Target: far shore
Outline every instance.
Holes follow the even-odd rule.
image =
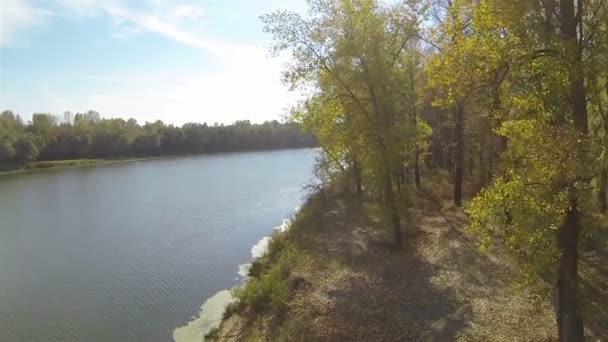
[[[143,157],[139,158],[109,159],[80,159],[68,160],[46,161],[38,161],[30,163],[26,165],[15,166],[14,168],[0,171],[0,176],[4,176],[27,173],[38,172],[48,170],[56,170],[74,168],[92,166],[97,166],[113,164],[147,160],[161,158],[159,157]]]
[[[171,154],[155,156],[126,158],[110,158],[106,159],[96,158],[74,159],[67,160],[45,161],[37,161],[31,162],[25,165],[15,165],[11,167],[0,168],[0,177],[11,175],[39,172],[47,170],[56,170],[94,166],[100,166],[121,163],[159,159],[205,155],[212,155],[236,153],[259,152],[277,151],[284,150],[317,148],[306,146],[305,147],[279,148],[250,150],[228,151],[223,151],[193,154]]]

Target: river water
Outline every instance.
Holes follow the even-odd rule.
[[[239,266],[251,260],[251,247],[266,236],[301,204],[305,195],[301,186],[311,180],[314,157],[311,149],[242,153],[172,158],[0,177],[0,341],[171,341],[175,329],[196,318],[204,302],[219,291],[230,288],[242,281],[237,274]]]

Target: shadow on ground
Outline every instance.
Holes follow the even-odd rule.
[[[608,341],[608,244],[597,241],[597,242],[585,247],[586,251],[582,253],[581,262],[579,269],[581,276],[581,288],[584,302],[586,303],[585,309],[585,318],[587,327],[590,333],[594,335],[595,340]]]
[[[401,251],[388,248],[388,233],[374,205],[364,204],[355,199],[343,197],[325,204],[330,208],[314,222],[314,241],[306,242],[307,260],[295,270],[303,276],[310,285],[298,292],[293,300],[288,321],[301,323],[290,325],[289,339],[324,341],[432,341],[477,340],[507,341],[522,340],[546,340],[554,330],[550,306],[533,306],[508,288],[514,269],[504,265],[504,256],[499,254],[480,254],[475,247],[475,243],[462,231],[463,217],[454,212],[436,213],[432,215],[411,211],[405,225],[406,241]],[[535,317],[522,327],[522,317]]]

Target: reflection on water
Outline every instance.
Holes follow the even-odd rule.
[[[185,326],[177,328],[174,332],[173,337],[176,342],[198,342],[203,341],[206,334],[221,324],[222,318],[227,306],[235,300],[232,296],[230,291],[222,290],[217,293],[206,301],[202,306],[198,317],[191,321]],[[271,240],[271,236],[265,236],[256,244],[251,248],[251,255],[253,259],[261,257],[267,252],[269,244]],[[282,224],[274,228],[275,231],[284,232],[289,229],[294,218],[300,208],[298,206],[293,215],[289,218],[283,220]],[[252,265],[249,263],[239,265],[238,274],[241,278],[246,278]]]

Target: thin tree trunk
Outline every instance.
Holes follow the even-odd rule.
[[[353,167],[355,179],[355,183],[357,195],[361,196],[362,194],[362,184],[359,166],[358,162],[356,158],[354,158],[353,163]]]
[[[558,244],[560,251],[560,257],[557,272],[556,288],[557,292],[556,305],[556,313],[559,341],[564,342],[583,341],[583,320],[579,310],[578,261],[578,243],[581,231],[580,222],[580,214],[578,210],[576,200],[573,198],[572,208],[568,211],[566,219],[564,223],[560,228],[558,232]]]
[[[445,155],[442,142],[443,140],[441,135],[437,134],[437,137],[434,137],[431,147],[433,148],[431,156],[429,158],[432,162],[432,168],[441,168],[445,167]]]
[[[416,188],[419,189],[421,188],[420,166],[419,160],[420,158],[420,154],[418,146],[416,146],[415,149],[414,171],[415,181]]]
[[[608,166],[604,165],[600,171],[599,192],[599,199],[600,207],[603,212],[608,212],[608,200],[607,196],[608,178]],[[604,114],[601,108],[602,113],[602,117],[604,130],[604,134],[608,136],[608,115]],[[608,94],[608,81],[606,84],[606,91]],[[608,158],[605,155],[604,158]]]
[[[393,170],[392,169],[388,152],[383,135],[378,136],[378,143],[380,150],[382,160],[386,169],[384,173],[385,199],[386,205],[390,213],[393,228],[394,238],[394,243],[397,248],[402,247],[402,239],[400,219],[395,200],[393,191],[392,174]],[[387,132],[390,124],[388,114],[380,110],[379,104],[377,100],[373,86],[371,83],[368,89],[372,102],[373,107],[375,111],[380,117],[382,121],[382,128],[384,132]]]
[[[608,186],[608,170],[604,169],[603,169],[600,174],[599,189],[599,194],[598,192],[599,197],[600,207],[602,211],[603,212],[604,212],[608,211],[608,205],[607,190],[606,190]]]
[[[398,172],[396,172],[393,174],[395,179],[396,185],[398,192],[401,192],[402,188],[402,185],[401,180],[399,176]]]
[[[401,248],[402,244],[402,235],[400,218],[397,209],[393,191],[393,187],[391,173],[390,171],[387,171],[385,175],[385,198],[387,206],[389,210],[390,215],[393,228],[394,239],[394,243],[396,248]]]
[[[414,129],[418,129],[418,111],[416,102],[417,98],[416,93],[416,78],[415,71],[416,67],[412,59],[409,70],[410,84],[411,88],[410,90],[414,97],[413,101],[411,101],[412,109],[412,121]],[[421,186],[420,171],[420,160],[419,162],[420,154],[419,147],[416,140],[415,142],[414,161],[414,171],[415,185],[418,190]]]
[[[474,178],[474,174],[476,170],[478,167],[476,164],[475,154],[474,156],[475,151],[471,150],[470,149],[469,153],[465,153],[466,164],[465,162],[466,167],[463,171],[463,174],[467,175],[462,177],[464,178],[468,178],[474,186],[474,187],[473,191],[477,191],[477,187],[481,185],[476,184],[479,184],[479,180]]]
[[[333,161],[340,170],[344,173],[346,173],[346,169],[345,168],[342,164],[336,157],[331,154],[329,150],[323,147],[322,148],[325,154],[329,157],[331,161]]]
[[[493,156],[491,152],[490,152],[488,156],[488,171],[487,175],[488,179],[487,181],[487,185],[491,184],[491,183],[493,179],[494,170],[493,169]]]
[[[486,167],[485,159],[486,153],[483,142],[484,141],[480,142],[480,150],[478,156],[479,179],[479,180],[481,188],[482,187],[486,186],[488,183],[486,178],[488,173]]]
[[[578,195],[572,184],[570,190],[570,208],[566,214],[565,222],[558,231],[558,244],[560,251],[560,257],[558,266],[556,286],[557,294],[556,311],[559,341],[564,342],[584,341],[583,319],[580,312],[578,277],[578,243],[582,229],[581,222],[581,215],[578,208]],[[581,57],[581,49],[577,34],[577,20],[574,7],[574,0],[561,0],[559,4],[560,12],[560,28],[563,39],[562,43],[566,54],[567,62],[571,64],[568,77],[570,98],[572,103],[572,112],[574,125],[581,135],[583,145],[588,131],[588,120],[586,106],[586,92]],[[581,146],[577,154],[580,158],[586,151],[585,147]],[[578,11],[582,13],[582,0],[578,0]]]
[[[608,211],[608,200],[607,196],[608,178],[608,169],[603,166],[600,172],[600,178],[598,186],[599,187],[598,192],[600,207],[603,213]],[[608,116],[602,115],[604,130],[604,134],[608,135]],[[606,91],[608,94],[608,81],[606,84]],[[604,158],[608,158],[605,155]]]
[[[449,138],[450,139],[446,139],[446,140],[451,142],[446,146],[446,155],[445,164],[444,166],[446,170],[448,170],[450,177],[452,177],[453,179],[454,173],[454,148],[453,144],[454,138],[452,133]],[[453,134],[453,129],[452,132]]]
[[[463,175],[464,153],[464,107],[461,102],[456,105],[455,119],[454,142],[454,202],[456,206],[461,207],[462,205],[462,189]]]

